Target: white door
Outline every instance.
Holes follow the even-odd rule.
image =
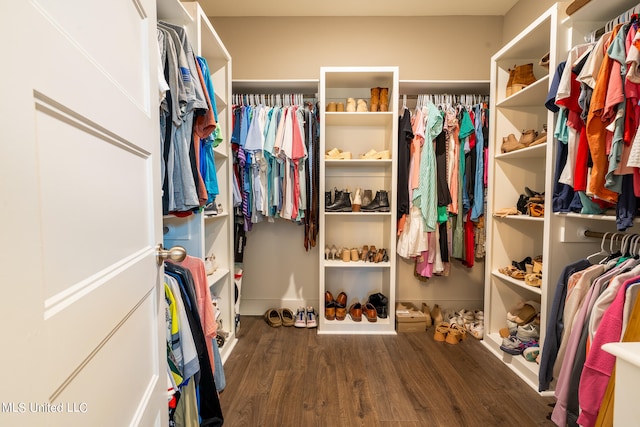
[[[0,426],[150,426],[167,424],[166,378],[161,273],[155,262],[155,243],[161,242],[157,103],[155,5],[153,0],[94,1],[90,0],[3,0],[0,4],[0,34],[3,58],[0,74],[0,241],[2,245],[1,267],[2,377],[0,384]]]

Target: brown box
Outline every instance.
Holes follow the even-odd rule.
[[[425,332],[426,326],[426,317],[424,313],[420,311],[416,306],[410,303],[398,303],[396,309],[396,329],[398,333],[413,332]]]

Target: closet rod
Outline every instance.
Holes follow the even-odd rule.
[[[626,235],[628,235],[627,234],[619,232],[607,232],[607,233],[589,230],[588,229],[583,231],[583,235],[586,237],[599,238],[606,240],[610,240],[614,238],[620,238]]]

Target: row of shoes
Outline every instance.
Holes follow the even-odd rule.
[[[330,248],[327,244],[325,248],[325,260],[341,260],[345,262],[356,262],[358,261],[380,263],[378,262],[389,262],[389,257],[386,248],[376,249],[375,245],[370,245],[372,246],[365,245],[361,248],[338,248],[333,244]]]
[[[527,256],[521,261],[512,261],[512,265],[497,269],[500,273],[515,279],[524,281],[527,285],[535,287],[540,287],[542,283],[542,268],[543,270],[542,256],[540,254],[534,258]]]
[[[540,132],[533,129],[529,129],[527,130],[523,130],[519,139],[512,133],[505,137],[503,137],[503,141],[501,147],[501,153],[507,153],[521,149],[538,145],[547,142],[547,136],[546,129],[544,129]],[[546,128],[546,126],[542,127]]]
[[[522,355],[527,361],[539,363],[539,355],[540,321],[539,304],[531,301],[527,301],[514,310],[508,312],[506,316],[506,321],[507,327],[503,328],[499,331],[500,335],[503,339],[500,349],[507,354],[516,355]]]
[[[376,322],[378,318],[384,319],[388,317],[388,298],[380,292],[369,295],[366,302],[362,303],[357,299],[347,308],[347,294],[344,292],[340,292],[335,299],[330,291],[325,291],[325,318],[328,320],[336,320],[341,321],[346,320],[347,313],[353,321],[358,322],[362,321],[363,315],[368,322]]]
[[[540,193],[532,190],[528,187],[525,186],[525,194],[520,194],[515,206],[507,208],[503,208],[496,211],[493,215],[500,217],[505,217],[509,215],[528,215],[534,217],[544,217],[545,192]]]
[[[388,111],[389,97],[389,89],[387,88],[376,87],[371,89],[371,96],[369,104],[367,107],[367,102],[363,99],[347,98],[346,103],[346,108],[344,102],[329,102],[326,107],[326,112],[369,112],[367,111],[375,112],[379,111],[384,112]]]
[[[391,154],[389,150],[376,151],[372,149],[365,153],[360,155],[359,158],[362,160],[387,160],[391,159]],[[325,152],[325,159],[334,160],[352,160],[352,153],[348,151],[343,151],[336,147],[332,148],[332,149]]]
[[[458,311],[450,312],[443,312],[437,303],[430,311],[428,304],[422,303],[422,310],[426,317],[427,328],[432,325],[436,325],[434,336],[434,340],[451,344],[456,344],[465,338],[467,333],[479,340],[483,338],[484,332],[484,314],[482,310],[472,310],[462,309]]]
[[[387,191],[383,190],[376,191],[376,195],[372,199],[372,190],[364,190],[357,188],[352,195],[348,189],[340,190],[336,188],[333,192],[333,199],[331,191],[325,192],[325,210],[329,212],[390,212],[389,200]]]
[[[310,306],[306,307],[299,307],[295,316],[292,310],[285,308],[275,309],[277,308],[271,308],[266,311],[264,316],[266,323],[273,327],[281,327],[279,326],[289,327],[294,326],[298,328],[317,328],[317,316],[314,308]]]

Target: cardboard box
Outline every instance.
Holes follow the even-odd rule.
[[[426,328],[426,316],[414,305],[410,303],[398,303],[396,309],[396,329],[398,333],[415,332],[425,332]]]

